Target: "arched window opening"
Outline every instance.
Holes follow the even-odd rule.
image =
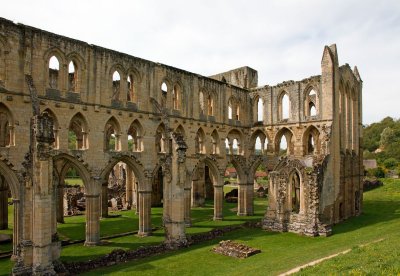
[[[287,94],[284,94],[282,98],[281,107],[281,119],[289,119],[290,115],[290,103],[289,98]]]
[[[68,134],[68,148],[71,150],[84,150],[88,148],[87,139],[87,124],[81,114],[76,114],[73,118],[70,123]]]
[[[165,133],[164,127],[165,126],[161,125],[157,128],[155,135],[155,145],[157,153],[164,153],[166,152],[166,148]]]
[[[291,196],[292,212],[295,213],[299,213],[300,209],[300,178],[297,172],[296,172],[292,174],[291,181]]]
[[[310,116],[316,116],[317,114],[317,112],[314,104],[311,102],[309,105],[309,112]]]
[[[229,101],[228,104],[228,119],[232,119],[233,117],[233,110],[232,101]]]
[[[238,141],[236,138],[234,139],[233,140],[232,146],[233,152],[234,155],[238,155],[239,153],[239,146]]]
[[[225,139],[225,144],[226,154],[232,154],[231,145],[231,144],[228,138]]]
[[[311,96],[315,96],[316,94],[315,90],[313,89],[312,88],[309,94]]]
[[[119,99],[120,89],[120,75],[118,71],[115,71],[113,74],[113,79],[112,84],[113,90],[112,99],[116,101],[120,100]]]
[[[68,91],[75,92],[77,91],[77,83],[78,79],[77,74],[77,68],[76,64],[72,61],[69,63],[68,70]]]
[[[206,153],[205,148],[205,135],[202,129],[199,129],[196,134],[195,139],[195,149],[196,153],[204,154]]]
[[[308,144],[308,154],[314,154],[315,147],[314,146],[314,139],[312,135],[312,134],[309,135]]]
[[[161,85],[161,89],[162,93],[167,93],[168,92],[168,88],[166,83],[164,81]]]
[[[6,108],[5,106],[0,105],[0,147],[5,147],[13,145],[13,121],[10,114]]]
[[[52,56],[49,61],[49,87],[53,89],[58,89],[59,67],[59,62],[57,58],[58,57]]]
[[[236,109],[236,120],[239,121],[240,119],[240,104],[237,104]]]
[[[258,122],[262,122],[264,118],[263,119],[264,115],[263,117],[264,105],[263,101],[260,97],[257,102],[257,120]]]
[[[261,137],[257,137],[255,141],[255,150],[254,154],[257,155],[262,155],[263,151],[262,142],[260,138]]]
[[[54,139],[55,139],[52,145],[53,149],[58,149],[59,147],[59,133],[58,135],[59,128],[58,121],[56,117],[53,112],[49,109],[46,109],[42,114],[45,112],[49,115],[48,116],[52,118],[53,122],[53,129]]]
[[[285,136],[286,135],[282,135],[279,145],[279,156],[283,156],[288,155],[288,145],[287,140]]]
[[[218,154],[220,153],[219,146],[219,138],[218,134],[215,129],[211,135],[212,141],[212,154]]]
[[[104,134],[104,149],[107,151],[116,151],[120,150],[120,142],[119,137],[120,139],[119,131],[119,127],[118,127],[116,122],[112,119],[107,122],[105,127]]]
[[[214,107],[212,106],[214,106],[214,102],[212,97],[213,96],[209,95],[207,101],[208,110],[208,114],[209,116],[213,116]]]
[[[130,102],[135,102],[135,97],[134,84],[134,80],[132,76],[133,75],[128,75],[127,80],[127,101]]]
[[[143,150],[142,147],[141,126],[136,122],[134,122],[130,127],[128,130],[128,150],[131,151],[136,152],[140,152]]]
[[[204,93],[201,91],[200,90],[199,96],[200,112],[200,114],[204,115],[205,113],[204,98]]]
[[[172,90],[173,98],[173,108],[176,110],[180,110],[181,94],[181,90],[179,85],[175,85],[173,91]]]

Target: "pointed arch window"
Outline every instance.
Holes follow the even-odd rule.
[[[70,61],[69,65],[68,66],[68,91],[73,92],[77,92],[77,84],[78,80],[77,67],[76,63],[74,61]]]
[[[60,64],[59,65],[59,61],[56,56],[52,56],[49,61],[49,87],[53,89],[58,89]]]

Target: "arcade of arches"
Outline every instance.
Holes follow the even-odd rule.
[[[100,239],[100,218],[108,216],[108,185],[122,175],[125,180],[124,203],[139,214],[139,236],[151,235],[151,206],[162,205],[166,244],[172,247],[186,242],[185,228],[190,226],[190,208],[204,205],[205,200],[214,200],[214,220],[222,220],[224,175],[227,164],[233,164],[237,173],[238,197],[238,216],[253,215],[254,180],[257,168],[261,166],[269,171],[269,203],[262,222],[264,230],[289,231],[313,236],[330,234],[330,226],[362,212],[362,152],[360,148],[362,120],[362,81],[356,67],[352,70],[348,64],[339,67],[336,45],[324,46],[321,65],[321,74],[298,81],[288,81],[272,86],[258,86],[256,70],[246,67],[207,77],[102,48],[0,18],[0,228],[7,228],[7,206],[10,201],[14,209],[13,252],[16,262],[12,274],[54,274],[53,262],[59,258],[61,249],[57,236],[57,222],[63,221],[63,182],[73,170],[83,181],[86,210],[86,246],[96,246]]]

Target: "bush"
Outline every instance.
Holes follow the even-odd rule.
[[[389,158],[387,159],[383,162],[384,166],[388,169],[392,169],[391,170],[396,168],[398,164],[398,163],[397,159],[393,158]]]
[[[378,168],[369,169],[367,172],[367,176],[372,177],[380,178],[384,178],[385,176],[385,170],[381,167],[376,167]]]

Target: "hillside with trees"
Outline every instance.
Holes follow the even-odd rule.
[[[385,170],[397,170],[397,173],[400,173],[400,119],[394,119],[390,117],[387,117],[379,122],[364,126],[363,135],[364,159],[376,159],[379,167]]]

